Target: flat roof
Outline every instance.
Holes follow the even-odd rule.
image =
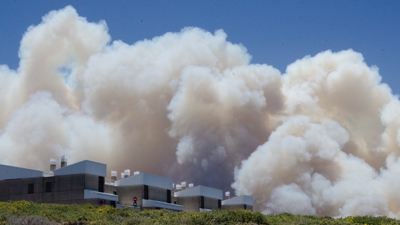
[[[77,163],[66,166],[55,170],[54,173],[55,176],[63,175],[80,174],[90,174],[105,177],[107,176],[107,168],[106,164],[96,162],[88,160],[84,160]]]
[[[254,204],[254,200],[253,197],[244,195],[240,196],[239,196],[228,199],[222,201],[222,205],[241,205],[243,204],[248,205],[252,205]]]
[[[165,177],[155,175],[146,173],[139,173],[139,174],[118,180],[115,182],[115,186],[124,186],[141,185],[145,185],[171,190],[173,184],[172,179]]]
[[[92,190],[84,189],[84,199],[102,199],[114,201],[118,201],[119,200],[119,196],[117,195],[101,192],[96,191]]]
[[[28,178],[43,177],[43,171],[29,169],[11,166],[5,165],[1,165],[0,163],[0,180],[15,179]]]
[[[184,190],[176,192],[174,194],[175,197],[181,197],[200,196],[209,197],[211,198],[218,199],[222,200],[222,190],[204,186],[201,185],[193,187],[189,188],[188,188]]]
[[[149,200],[143,199],[143,208],[161,208],[173,210],[178,211],[183,211],[184,207],[181,205],[174,204],[158,201],[153,200]]]

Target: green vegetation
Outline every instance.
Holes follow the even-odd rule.
[[[166,210],[151,210],[137,211],[126,208],[122,209],[118,209],[108,206],[93,206],[88,204],[78,205],[40,204],[24,201],[16,202],[0,202],[0,225],[7,224],[45,224],[49,225],[56,224],[125,224],[129,225],[138,224],[187,224],[191,225],[198,224],[202,225],[211,224],[248,224],[269,224],[273,225],[278,224],[377,224],[400,224],[400,221],[384,217],[351,217],[336,219],[328,217],[304,216],[290,214],[286,213],[277,215],[266,215],[244,210],[227,211],[223,210],[218,210],[210,212],[198,213],[194,213],[174,212]]]

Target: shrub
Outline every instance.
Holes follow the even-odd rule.
[[[47,204],[41,204],[23,201],[17,202],[0,202],[0,225],[11,224],[62,224],[66,225],[73,224],[124,224],[129,225],[137,224],[152,225],[154,224],[165,225],[186,224],[184,225],[233,224],[240,225],[269,224],[273,225],[282,224],[323,224],[327,225],[342,224],[400,224],[399,221],[385,217],[351,217],[334,219],[330,217],[304,216],[285,213],[277,215],[264,215],[258,212],[254,212],[246,210],[217,210],[209,212],[195,213],[175,212],[167,210],[148,210],[138,211],[127,208],[118,209],[108,206],[94,206],[89,204],[75,205]]]

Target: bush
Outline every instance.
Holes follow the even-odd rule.
[[[137,224],[152,225],[154,224],[165,225],[186,224],[184,225],[233,224],[240,225],[269,224],[273,225],[284,224],[324,224],[328,225],[339,224],[400,224],[399,221],[385,217],[351,217],[334,219],[330,217],[304,216],[285,213],[277,215],[264,215],[258,212],[254,212],[246,210],[217,210],[209,212],[195,213],[175,212],[167,210],[148,210],[138,211],[127,208],[118,209],[108,206],[94,206],[89,204],[75,205],[45,204],[41,204],[23,201],[17,202],[0,202],[0,225],[11,224],[62,224],[66,225],[73,224],[123,224],[130,225]]]
[[[57,225],[58,223],[51,221],[50,222],[47,218],[38,216],[17,216],[19,217],[12,216],[7,219],[6,223],[9,224],[21,225],[28,224],[33,224],[52,225]]]

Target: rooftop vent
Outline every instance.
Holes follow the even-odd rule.
[[[111,182],[114,183],[115,183],[115,182],[117,179],[117,171],[111,171]]]
[[[124,171],[125,177],[124,178],[131,176],[130,175],[130,169],[125,169]]]
[[[62,157],[61,155],[61,168],[67,166],[67,159],[64,154]]]
[[[182,190],[185,190],[186,188],[186,183],[184,180],[182,183],[181,181],[181,186]]]
[[[133,175],[139,175],[141,173],[139,171],[135,171]]]
[[[228,191],[224,193],[226,194],[225,195],[226,199],[229,199],[230,197],[230,192]]]
[[[54,172],[54,171],[56,168],[56,163],[57,163],[56,159],[52,159],[51,157],[50,162],[50,171],[53,172]]]

